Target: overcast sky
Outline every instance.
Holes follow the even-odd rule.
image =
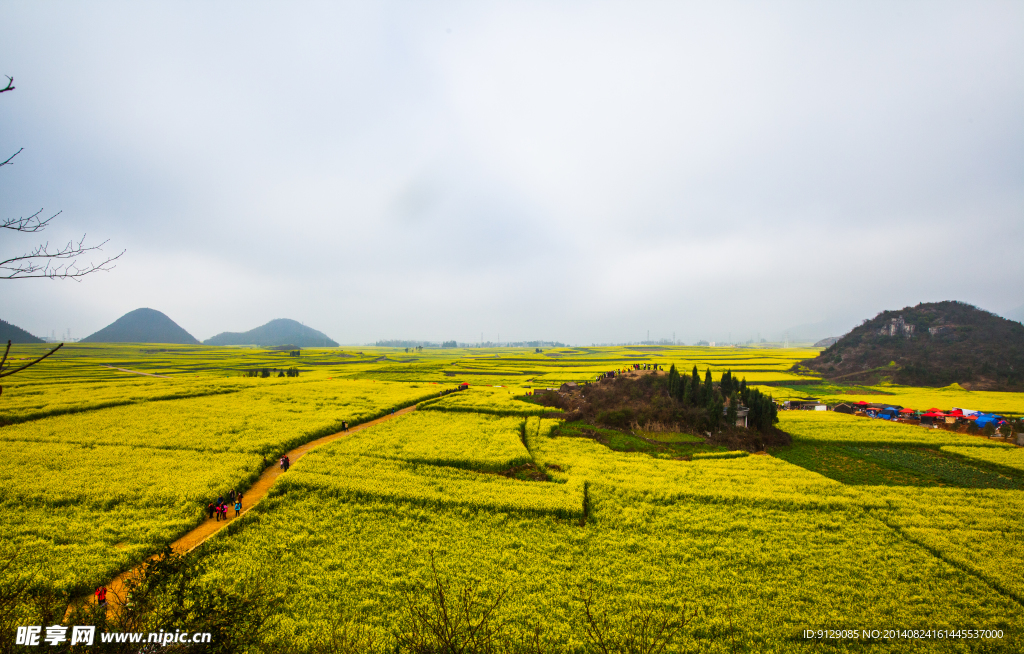
[[[136,307],[158,308],[201,340],[223,331],[244,331],[281,316],[302,321],[347,344],[387,339],[556,339],[576,344],[676,337],[684,342],[772,337],[811,322],[822,335],[841,332],[884,309],[955,298],[1005,314],[1024,302],[1024,3],[929,2],[685,3],[681,2],[127,3],[0,3],[0,73],[13,76],[17,90],[0,95],[0,154],[26,149],[0,173],[0,217],[62,211],[45,235],[54,243],[84,234],[111,253],[127,250],[113,271],[75,281],[0,281],[0,317],[42,336],[66,330],[83,337]],[[2,233],[0,255],[20,254],[40,238]]]

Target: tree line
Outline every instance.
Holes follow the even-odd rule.
[[[727,425],[735,425],[740,406],[748,407],[747,426],[763,433],[769,431],[778,421],[776,404],[771,396],[763,394],[757,389],[748,387],[745,379],[739,380],[729,371],[724,372],[718,385],[713,382],[710,368],[707,368],[702,382],[698,368],[695,364],[691,374],[680,373],[673,363],[668,374],[668,395],[686,407],[705,408],[707,412],[708,427],[713,431],[719,429],[723,416]]]

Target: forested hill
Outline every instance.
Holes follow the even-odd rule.
[[[286,319],[275,319],[261,326],[243,333],[225,332],[204,341],[205,345],[256,345],[266,347],[289,345],[300,347],[335,347],[339,344],[328,337],[324,333],[306,326],[294,320]]]
[[[23,329],[0,319],[0,344],[4,344],[8,341],[17,344],[40,343],[45,342],[40,338],[34,336]]]
[[[886,311],[857,327],[826,349],[816,358],[802,363],[828,379],[863,382],[887,379],[898,384],[925,386],[942,386],[958,383],[968,389],[1003,390],[1024,390],[1024,325],[998,316],[963,302],[946,301],[937,303],[925,303],[895,311]]]
[[[155,343],[178,344],[199,344],[199,341],[163,313],[149,308],[140,308],[126,314],[106,327],[85,338],[80,342],[111,343]]]

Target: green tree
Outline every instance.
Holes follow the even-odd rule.
[[[701,390],[700,377],[698,369],[696,365],[694,365],[691,377],[690,390],[690,401],[695,405],[703,405],[703,400]]]
[[[738,409],[739,399],[736,393],[734,391],[730,396],[726,418],[726,422],[729,427],[735,426],[738,418]]]
[[[720,387],[723,396],[731,396],[733,389],[733,381],[731,371],[726,371],[722,376]]]

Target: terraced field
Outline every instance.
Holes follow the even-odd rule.
[[[1024,532],[1024,470],[1016,449],[994,440],[829,413],[782,412],[780,426],[793,435],[793,444],[764,454],[733,453],[705,443],[698,434],[604,433],[542,413],[516,396],[559,379],[581,382],[634,362],[673,363],[781,383],[807,351],[688,348],[595,348],[407,353],[383,349],[303,351],[299,357],[235,348],[178,348],[146,353],[141,348],[89,346],[4,389],[11,420],[0,428],[0,519],[9,542],[29,555],[22,571],[38,583],[80,593],[132,566],[199,523],[210,496],[251,484],[265,464],[293,446],[417,401],[424,407],[314,449],[274,483],[268,498],[208,541],[193,554],[205,563],[204,587],[243,595],[255,585],[276,601],[257,651],[339,651],[339,624],[358,637],[358,651],[393,651],[408,626],[409,602],[440,578],[457,597],[466,588],[495,607],[504,642],[532,642],[535,652],[599,652],[585,608],[601,614],[606,634],[636,635],[644,617],[692,615],[664,651],[751,652],[832,651],[1020,651],[1024,645]],[[802,639],[804,629],[990,629],[999,638],[815,642]],[[243,378],[246,369],[296,365],[299,378]],[[998,405],[1024,412],[1021,394],[1000,394],[968,406]],[[110,371],[114,366],[166,375],[157,379]],[[471,390],[440,396],[439,391],[464,380]],[[928,396],[928,389],[893,389],[895,394]]]

